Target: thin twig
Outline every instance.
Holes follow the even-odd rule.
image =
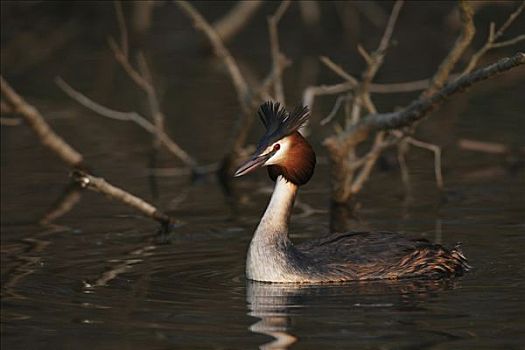
[[[81,187],[75,182],[70,182],[66,187],[61,195],[51,207],[43,216],[39,221],[41,225],[47,225],[71,211],[80,200],[82,195],[81,192]]]
[[[304,106],[308,106],[310,110],[313,110],[314,100],[316,96],[328,95],[332,95],[341,93],[346,92],[353,88],[353,84],[347,82],[333,85],[328,85],[310,86],[305,89],[303,95],[302,103]]]
[[[367,67],[362,76],[362,80],[357,89],[351,116],[347,121],[346,129],[352,128],[351,125],[358,122],[361,110],[361,105],[365,106],[370,113],[377,113],[377,110],[371,99],[369,88],[371,83],[382,64],[384,60],[385,54],[392,37],[393,31],[403,4],[403,0],[398,0],[394,5],[382,37],[376,50],[370,56]],[[352,183],[349,190],[351,194],[359,192],[364,184],[368,179],[382,151],[387,144],[385,141],[385,134],[382,130],[375,135],[373,146],[366,156],[367,159]]]
[[[458,146],[462,149],[470,151],[474,151],[492,154],[504,154],[509,153],[509,147],[503,144],[491,142],[482,141],[467,139],[460,139],[458,142]]]
[[[401,9],[403,5],[403,0],[399,0],[395,2],[393,7],[386,27],[378,47],[372,55],[371,57],[372,61],[368,68],[363,75],[362,83],[360,84],[364,85],[364,89],[367,90],[369,85],[375,76],[378,70],[381,66],[388,46],[390,42],[393,32],[395,26]]]
[[[112,37],[108,38],[108,43],[110,47],[114,54],[115,58],[127,74],[131,79],[138,87],[144,91],[148,91],[153,89],[150,83],[132,66],[127,57],[121,49],[116,43]]]
[[[184,150],[163,131],[159,132],[155,126],[148,120],[136,112],[123,112],[110,109],[97,103],[73,88],[63,80],[60,78],[56,78],[55,82],[68,96],[83,106],[104,117],[121,121],[130,121],[135,123],[145,130],[152,134],[158,134],[159,140],[166,148],[169,151],[182,161],[185,164],[193,168],[197,166],[197,162]]]
[[[444,185],[442,173],[441,156],[441,148],[434,144],[424,142],[409,136],[405,138],[406,142],[415,146],[432,151],[434,154],[434,170],[435,174],[436,184],[439,189],[443,189]]]
[[[462,28],[461,26],[461,32],[453,47],[438,68],[432,79],[430,86],[422,94],[422,96],[430,96],[443,87],[449,78],[450,74],[465,51],[470,44],[475,34],[474,15],[474,8],[465,0],[461,0],[458,6],[460,12]]]
[[[223,43],[227,42],[233,38],[240,30],[248,24],[250,20],[256,13],[263,3],[261,0],[253,0],[249,1],[240,1],[233,5],[229,12],[212,24],[215,31],[221,39]]]
[[[225,193],[232,193],[229,182],[234,174],[235,162],[245,143],[254,119],[252,114],[257,107],[258,100],[256,95],[253,94],[248,84],[242,74],[236,61],[224,44],[220,37],[214,29],[206,20],[189,2],[181,0],[176,0],[175,3],[193,22],[195,28],[203,32],[210,42],[217,57],[223,61],[228,71],[233,84],[236,91],[241,111],[240,115],[235,126],[235,135],[232,143],[223,160],[222,165],[218,173],[221,183],[225,189]],[[281,75],[279,70],[276,75]]]
[[[128,32],[120,1],[115,1],[115,8],[117,20],[119,27],[121,45],[118,47],[113,39],[109,37],[109,44],[114,54],[115,58],[130,78],[139,88],[143,90],[146,95],[150,111],[151,117],[155,126],[156,131],[154,134],[154,147],[159,146],[161,142],[160,138],[160,134],[164,132],[164,118],[153,82],[152,75],[144,55],[140,50],[137,54],[138,70],[133,67],[129,59],[129,55]]]
[[[19,95],[12,88],[4,78],[0,75],[1,89],[1,93],[5,98],[7,103],[11,105],[12,109],[17,113],[21,115],[31,128],[37,135],[42,143],[56,154],[65,162],[72,167],[82,167],[83,159],[82,155],[67,143],[58,135],[52,130],[38,110],[27,102]]]
[[[496,31],[494,23],[490,23],[489,35],[485,43],[477,52],[473,54],[467,66],[462,73],[463,75],[471,72],[477,65],[480,59],[484,56],[487,51],[494,49],[512,45],[524,40],[525,40],[525,35],[519,35],[512,39],[506,41],[498,42],[497,41],[504,33],[509,26],[518,18],[521,13],[525,8],[525,2],[524,0],[516,10],[511,13],[503,25]]]
[[[118,25],[120,33],[121,43],[120,47],[121,47],[123,53],[126,58],[129,57],[128,33],[123,11],[121,1],[117,0],[115,0],[114,3],[115,11]]]
[[[408,165],[406,160],[406,156],[408,152],[409,148],[409,144],[403,139],[397,144],[397,158],[400,169],[401,177],[406,193],[409,193],[410,187],[410,175]]]
[[[193,20],[194,26],[205,34],[213,47],[216,55],[224,62],[230,75],[230,77],[236,90],[240,105],[244,113],[250,113],[251,94],[249,87],[242,74],[235,60],[223,43],[220,37],[211,25],[206,20],[188,1],[178,0],[174,2],[185,14]]]
[[[36,108],[29,104],[11,88],[7,82],[0,75],[1,91],[8,103],[10,103],[16,112],[20,114],[38,136],[41,142],[49,148],[63,160],[67,164],[73,168],[73,179],[83,187],[98,191],[122,202],[136,209],[167,227],[168,225],[176,222],[174,219],[156,209],[155,207],[141,199],[121,189],[110,184],[104,180],[93,176],[83,170],[87,168],[83,163],[83,156],[68,144],[53,131]]]
[[[160,103],[158,99],[156,90],[153,86],[152,81],[152,76],[144,54],[142,52],[138,52],[137,57],[138,62],[139,70],[141,74],[146,80],[150,82],[151,89],[146,91],[147,96],[148,104],[150,108],[151,118],[152,118],[157,132],[155,134],[156,138],[154,143],[155,147],[159,145],[162,141],[159,139],[161,138],[160,134],[164,133],[164,121],[165,117],[161,110]]]
[[[359,85],[359,81],[354,77],[348,73],[339,65],[332,61],[329,57],[323,56],[321,56],[320,59],[323,64],[324,64],[342,78],[347,81],[352,85],[353,84],[355,88]]]
[[[523,35],[519,35],[511,39],[504,41],[499,42],[492,45],[492,48],[499,48],[513,45],[519,42],[524,41],[525,41],[525,34],[521,34]]]
[[[407,126],[427,115],[431,111],[440,105],[451,96],[466,89],[476,83],[493,77],[521,65],[525,63],[525,54],[520,52],[511,57],[505,57],[490,65],[479,69],[452,82],[446,85],[429,97],[423,97],[416,100],[403,109],[397,112],[373,114],[367,116],[361,120],[358,124],[353,126],[353,130],[348,131],[351,133],[364,128],[368,132],[380,130],[391,130]]]
[[[382,132],[376,134],[373,147],[366,155],[367,159],[359,173],[356,177],[352,184],[350,188],[350,193],[354,194],[360,191],[365,182],[367,181],[374,166],[382,151],[387,145],[384,141],[385,134]]]
[[[274,80],[274,91],[276,98],[276,100],[285,105],[285,99],[282,80],[281,55],[279,42],[278,29],[278,24],[280,20],[288,8],[291,2],[288,0],[284,0],[286,1],[281,2],[279,6],[274,14],[268,18],[268,28],[270,41],[270,45],[272,58],[272,63],[275,68],[274,69],[279,73]]]
[[[320,125],[323,126],[327,124],[332,121],[332,120],[336,115],[342,103],[352,98],[351,97],[351,96],[344,95],[340,95],[336,100],[336,101],[330,113],[324,118],[320,121]]]
[[[72,173],[72,179],[82,187],[107,195],[110,199],[115,199],[139,211],[145,215],[152,218],[162,224],[166,225],[176,223],[176,220],[164,213],[160,211],[155,207],[142,199],[128,192],[109,183],[102,178],[94,176],[79,170],[74,170]]]

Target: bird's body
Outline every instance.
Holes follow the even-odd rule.
[[[450,249],[424,240],[409,239],[400,234],[387,232],[355,232],[337,233],[296,245],[291,242],[288,235],[288,225],[298,187],[308,181],[312,175],[315,164],[315,154],[308,143],[296,130],[306,119],[308,111],[304,109],[297,109],[291,116],[276,104],[268,103],[262,106],[259,113],[268,131],[259,146],[255,156],[243,165],[237,172],[237,176],[245,174],[262,165],[268,166],[269,176],[277,182],[270,202],[254,234],[248,250],[246,272],[249,279],[268,282],[293,283],[317,283],[380,279],[418,278],[436,278],[460,275],[469,269],[467,261],[458,247]]]

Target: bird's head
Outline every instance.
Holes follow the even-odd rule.
[[[313,174],[316,162],[316,156],[311,146],[306,140],[297,130],[307,121],[309,115],[309,111],[307,107],[298,107],[292,113],[288,113],[278,102],[266,102],[260,106],[258,113],[259,116],[266,129],[266,132],[259,142],[256,150],[252,157],[243,164],[236,172],[234,176],[238,177],[246,174],[262,166],[267,166],[270,178],[275,181],[280,174],[284,179],[297,185],[302,185],[308,182]]]

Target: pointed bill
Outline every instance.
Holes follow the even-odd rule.
[[[268,154],[262,155],[259,156],[255,155],[250,159],[241,165],[237,171],[235,172],[234,177],[238,177],[247,174],[260,167],[275,153],[273,152],[269,152]]]

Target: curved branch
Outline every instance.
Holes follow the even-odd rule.
[[[14,112],[20,114],[37,135],[42,143],[56,154],[65,162],[72,167],[82,167],[83,160],[83,156],[66,142],[57,134],[52,130],[38,110],[23,99],[8,83],[2,76],[0,76],[1,93],[5,97],[6,101],[10,104]]]
[[[207,21],[189,2],[181,0],[175,1],[175,2],[184,13],[193,20],[195,27],[204,33],[212,45],[216,55],[221,59],[222,59],[227,68],[234,86],[236,90],[240,105],[244,113],[249,113],[250,111],[251,93],[249,87],[240,70],[236,61],[227,48],[226,48],[219,35]]]
[[[72,177],[74,181],[83,187],[106,195],[111,198],[119,201],[139,211],[147,216],[152,218],[162,224],[167,225],[176,223],[175,219],[158,210],[158,209],[140,198],[130,193],[107,182],[102,178],[96,177],[80,170],[74,170],[72,173]]]
[[[525,53],[519,52],[513,56],[500,59],[494,64],[481,68],[446,85],[441,89],[428,97],[423,97],[416,100],[399,112],[373,114],[369,115],[362,119],[359,123],[352,127],[346,135],[359,131],[363,131],[370,132],[380,130],[388,130],[395,129],[407,126],[424,117],[431,111],[443,103],[446,99],[455,94],[462,91],[476,83],[493,77],[525,63]]]
[[[132,121],[150,133],[156,135],[160,143],[169,151],[182,161],[185,165],[194,168],[198,165],[195,159],[191,156],[168,136],[163,130],[159,130],[147,119],[136,112],[123,112],[110,109],[97,103],[74,89],[59,77],[55,79],[56,84],[70,97],[83,106],[100,115],[112,119],[122,121]]]
[[[213,27],[223,42],[226,42],[233,38],[250,20],[256,13],[263,3],[261,0],[253,0],[249,1],[241,1],[235,4],[227,14],[220,19],[213,23]]]
[[[465,0],[464,0],[459,3],[459,7],[461,18],[462,27],[461,32],[450,52],[440,65],[433,77],[429,88],[422,93],[422,96],[430,96],[443,87],[446,83],[449,77],[450,73],[454,68],[466,49],[470,44],[475,34],[474,15],[474,8]]]

